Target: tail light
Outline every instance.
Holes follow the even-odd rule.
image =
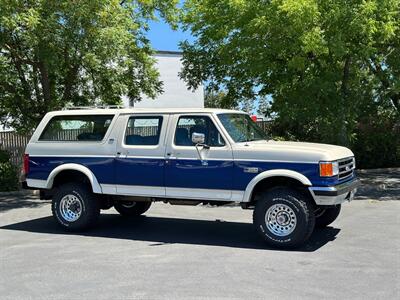
[[[26,176],[29,172],[29,154],[24,154],[23,161],[23,171]]]

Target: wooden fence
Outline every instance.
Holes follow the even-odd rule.
[[[26,146],[30,139],[30,135],[20,135],[12,131],[6,132],[0,132],[0,149],[5,150],[10,153],[11,158],[10,159],[12,163],[18,167],[22,165],[23,156]]]
[[[15,165],[19,167],[22,165],[23,156],[26,146],[30,139],[30,135],[20,135],[12,131],[6,132],[0,132],[0,149],[5,150],[9,152],[11,156],[11,162]],[[83,132],[79,130],[72,130],[68,131],[63,131],[63,137],[58,136],[56,137],[62,140],[77,140],[77,135]],[[269,121],[258,121],[257,123],[263,130],[268,132],[271,124]],[[157,131],[157,127],[148,127],[146,133],[141,132],[141,135],[155,135]],[[134,134],[137,133],[133,130],[127,132],[127,134]]]

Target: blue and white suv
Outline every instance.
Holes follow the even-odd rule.
[[[245,113],[231,110],[209,109],[146,109],[88,109],[50,112],[43,119],[37,128],[26,149],[24,164],[26,184],[29,188],[41,190],[42,198],[52,198],[52,213],[60,225],[69,230],[82,230],[94,224],[102,210],[113,206],[123,215],[136,216],[146,212],[153,201],[161,201],[177,204],[203,204],[220,205],[236,202],[246,209],[254,209],[253,221],[260,234],[270,245],[288,247],[301,245],[309,238],[315,226],[326,226],[336,219],[345,200],[352,200],[359,182],[355,175],[355,161],[353,153],[347,148],[332,145],[292,142],[279,142],[271,140]]]

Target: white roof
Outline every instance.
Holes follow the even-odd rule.
[[[245,112],[234,110],[223,109],[213,108],[103,108],[94,108],[92,109],[72,109],[57,111],[49,112],[49,114],[56,115],[74,115],[97,114],[127,114],[136,113],[151,114],[155,113],[164,114],[170,114],[193,113],[217,113],[215,114],[224,113],[240,113],[245,114]]]

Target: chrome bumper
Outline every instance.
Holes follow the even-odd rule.
[[[353,200],[355,194],[360,183],[360,179],[355,179],[336,186],[328,187],[309,187],[309,190],[315,201],[316,205],[335,205],[340,204],[344,202]]]

